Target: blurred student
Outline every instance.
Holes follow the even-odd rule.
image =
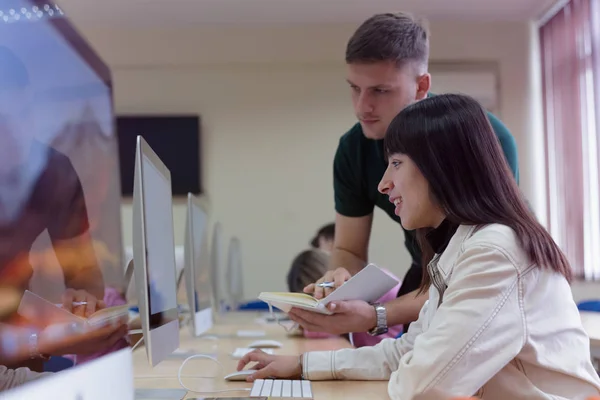
[[[295,292],[302,293],[307,284],[314,282],[316,278],[320,277],[327,270],[329,261],[329,256],[326,252],[316,249],[310,249],[302,252],[294,259],[287,277],[288,289],[291,292]],[[355,347],[370,346],[377,344],[383,339],[389,337],[396,338],[402,331],[402,325],[391,326],[386,335],[373,336],[365,332],[351,333],[352,337],[352,342]],[[326,338],[336,336],[336,334],[322,332],[310,330],[310,327],[306,326],[302,328],[304,337],[311,338]],[[378,302],[385,302],[395,298],[397,292],[400,286],[400,283],[378,300]],[[384,271],[396,279],[399,279],[388,271]],[[344,334],[348,332],[341,332],[338,334]]]
[[[333,247],[335,232],[335,223],[331,223],[323,226],[318,230],[316,234],[313,238],[310,243],[313,248],[319,249],[328,253],[331,253]]]
[[[271,376],[279,378],[302,377],[309,380],[388,380],[388,394],[392,400],[409,400],[432,389],[454,396],[474,396],[492,400],[519,399],[537,400],[556,399],[583,399],[600,394],[600,380],[591,363],[590,340],[585,331],[569,285],[573,273],[568,261],[550,235],[537,221],[523,199],[484,110],[474,99],[463,95],[441,95],[426,99],[404,108],[391,123],[385,137],[384,152],[389,163],[377,189],[394,205],[405,229],[416,230],[423,253],[424,279],[419,291],[428,291],[429,299],[421,309],[418,319],[400,339],[385,339],[375,346],[356,349],[308,352],[300,356],[272,356],[259,351],[249,353],[239,363],[238,370],[250,362],[258,362],[258,370],[248,380]]]

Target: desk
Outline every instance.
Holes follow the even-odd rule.
[[[274,324],[258,324],[256,320],[257,314],[252,312],[230,313],[218,317],[213,328],[207,335],[228,335],[214,340],[193,337],[188,326],[182,327],[180,331],[180,350],[191,350],[195,353],[204,353],[214,355],[223,366],[222,370],[216,363],[205,359],[190,360],[185,366],[182,372],[182,379],[186,386],[196,390],[210,391],[237,388],[251,388],[253,384],[246,382],[226,382],[222,377],[236,370],[238,360],[232,358],[230,354],[236,347],[245,347],[253,341],[264,338],[246,338],[232,337],[239,330],[262,330],[266,332],[264,339],[273,339],[283,343],[283,348],[274,350],[275,354],[294,355],[309,351],[332,350],[352,347],[344,338],[320,339],[305,339],[301,337],[290,337],[281,326]],[[148,365],[145,348],[142,343],[133,353],[135,386],[139,388],[181,388],[176,376],[184,357],[166,359],[153,368]],[[327,399],[359,399],[372,398],[383,399],[387,398],[387,381],[328,381],[324,382],[312,382],[313,395],[316,400]],[[186,398],[205,397],[224,397],[247,396],[249,392],[232,392],[222,393],[189,393]]]

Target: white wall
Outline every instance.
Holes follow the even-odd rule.
[[[246,296],[251,297],[263,290],[283,290],[287,270],[293,256],[302,249],[319,226],[333,219],[332,160],[338,139],[354,122],[348,90],[344,81],[343,48],[355,25],[265,28],[203,28],[174,31],[121,31],[90,28],[82,30],[114,71],[116,109],[118,113],[198,113],[202,116],[203,174],[204,186],[215,217],[222,222],[226,236],[234,234],[240,237],[245,258]],[[533,126],[530,109],[533,88],[531,84],[530,25],[523,23],[462,23],[433,22],[431,58],[437,61],[498,61],[500,69],[501,117],[516,137],[521,168],[521,187],[537,207],[536,162],[529,157],[535,144],[528,136]],[[371,248],[372,260],[402,275],[409,264],[409,257],[403,246],[403,236],[399,227],[377,210]],[[176,242],[182,245],[185,207],[179,201],[174,210]],[[131,207],[125,203],[122,210],[124,241],[131,242]]]

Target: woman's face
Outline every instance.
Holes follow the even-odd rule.
[[[378,189],[381,193],[387,195],[392,203],[396,206],[395,210],[395,214],[399,216],[402,225],[405,229],[411,230],[430,227],[434,228],[440,225],[445,216],[440,207],[431,198],[428,182],[416,165],[409,157],[403,154],[392,154],[388,160],[388,166],[380,183]]]

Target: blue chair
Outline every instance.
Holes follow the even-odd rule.
[[[260,300],[253,300],[255,301],[250,301],[239,305],[238,310],[241,311],[266,311],[270,310],[268,304]]]
[[[52,356],[48,361],[44,362],[43,368],[44,372],[59,372],[69,368],[73,367],[74,364],[72,360],[63,357],[57,356]]]
[[[600,312],[600,300],[589,300],[578,303],[578,310],[583,311]]]

